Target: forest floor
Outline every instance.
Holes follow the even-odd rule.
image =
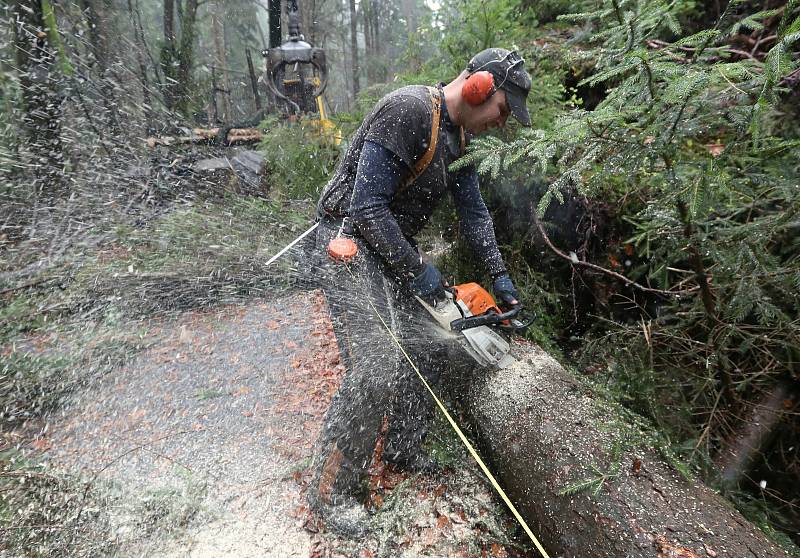
[[[533,555],[519,543],[517,528],[442,421],[435,424],[429,443],[432,454],[444,467],[442,474],[411,477],[383,466],[378,449],[370,471],[371,531],[363,541],[340,539],[325,531],[309,511],[304,494],[314,443],[330,401],[344,373],[323,296],[315,291],[288,294],[279,299],[184,313],[174,318],[151,323],[141,335],[146,347],[137,356],[72,394],[64,405],[48,417],[41,435],[28,445],[28,457],[38,456],[52,469],[80,477],[86,485],[107,494],[92,511],[106,517],[106,539],[117,548],[116,556],[300,556],[313,558],[347,556],[482,556],[499,557]]]

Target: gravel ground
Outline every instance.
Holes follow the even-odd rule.
[[[102,382],[72,399],[51,421],[49,460],[58,466],[144,497],[144,509],[154,511],[149,531],[172,532],[166,543],[159,537],[143,537],[131,555],[149,555],[159,547],[159,554],[182,556],[309,556],[310,537],[296,511],[301,505],[300,487],[294,478],[308,460],[326,402],[299,406],[295,391],[304,372],[299,355],[319,352],[327,341],[323,335],[319,294],[303,294],[281,302],[279,308],[266,304],[226,308],[210,313],[191,313],[155,332],[157,342],[136,360],[105,377]],[[120,512],[118,535],[143,526],[140,519],[130,517],[141,509]],[[333,380],[343,370],[334,364],[330,369]],[[326,398],[336,385],[323,385]]]
[[[148,331],[148,350],[69,400],[49,422],[46,457],[52,465],[108,488],[113,534],[129,556],[254,557],[301,556],[309,558],[447,556],[458,558],[532,556],[519,546],[516,527],[494,498],[476,468],[439,417],[429,438],[445,467],[441,474],[413,477],[383,465],[378,451],[371,470],[372,533],[363,541],[344,540],[329,533],[309,513],[304,494],[312,448],[328,406],[344,374],[324,299],[319,292],[296,294],[280,300],[184,314],[179,319],[159,324]]]

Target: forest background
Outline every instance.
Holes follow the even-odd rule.
[[[492,45],[518,49],[533,77],[530,131],[514,125],[475,143],[463,164],[476,163],[512,275],[538,319],[529,334],[585,380],[642,417],[677,465],[722,491],[753,521],[786,546],[800,542],[800,425],[797,402],[800,350],[800,158],[800,2],[790,1],[610,0],[601,1],[449,0],[434,4],[411,0],[314,0],[300,3],[305,39],[326,51],[331,77],[327,96],[334,119],[346,137],[381,94],[407,83],[433,83],[455,77],[473,53]],[[209,109],[216,88],[247,89],[245,48],[258,60],[268,41],[267,7],[260,1],[139,0],[13,1],[2,6],[0,90],[0,197],[0,285],[3,347],[53,327],[71,327],[92,315],[99,323],[252,297],[263,291],[263,257],[281,246],[311,214],[311,206],[340,151],[309,129],[284,126],[276,114],[262,120],[270,190],[267,199],[227,193],[211,196],[192,182],[184,158],[150,150],[141,140],[150,135],[172,135],[220,116]],[[136,341],[116,342],[66,359],[3,354],[0,395],[5,444],[2,455],[0,516],[6,522],[35,501],[43,518],[70,507],[52,494],[68,491],[65,479],[33,475],[41,465],[17,458],[9,432],[54,408],[61,396],[86,382],[79,369],[107,370],[137,350]],[[488,281],[461,246],[451,209],[443,208],[429,240],[451,246],[440,263],[452,280]],[[144,284],[126,271],[134,268],[169,275],[173,283]],[[97,281],[112,269],[126,289]],[[122,248],[129,253],[124,262],[108,259],[108,252]],[[205,279],[190,289],[189,278]]]

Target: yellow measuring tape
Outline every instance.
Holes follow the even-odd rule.
[[[397,346],[423,383],[450,424],[490,482],[531,540],[543,558],[550,558],[548,554],[506,494],[496,479],[455,421],[410,357],[392,330],[375,307],[372,301],[368,299],[370,306],[386,329]],[[352,277],[352,270],[346,265]]]

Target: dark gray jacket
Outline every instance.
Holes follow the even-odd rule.
[[[491,218],[480,194],[477,176],[472,166],[453,173],[446,169],[462,154],[460,129],[452,125],[443,106],[436,152],[426,170],[406,188],[402,188],[411,171],[427,150],[431,135],[433,111],[428,87],[408,85],[382,98],[353,136],[331,179],[324,189],[318,204],[318,216],[339,219],[350,217],[357,230],[386,261],[400,278],[409,278],[418,275],[423,268],[412,239],[425,225],[447,192],[451,193],[458,212],[462,231],[475,253],[493,277],[505,273],[505,266],[498,250]]]

